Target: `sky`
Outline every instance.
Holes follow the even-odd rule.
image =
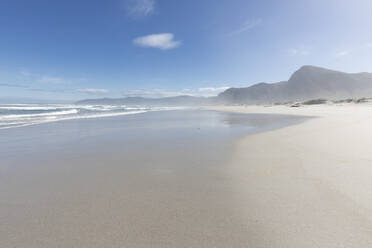
[[[81,0],[1,0],[0,5],[0,99],[39,99],[51,101],[72,101],[88,98],[137,96],[156,97],[183,95],[213,96],[229,87],[246,87],[259,82],[270,83],[287,80],[293,72],[303,65],[313,65],[348,72],[372,72],[372,0],[224,0]]]

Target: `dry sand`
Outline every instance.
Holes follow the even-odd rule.
[[[212,107],[216,110],[249,113],[291,114],[317,117],[295,126],[291,126],[268,132],[256,134],[241,139],[237,144],[229,165],[231,174],[235,177],[235,198],[239,206],[239,211],[244,209],[244,221],[250,228],[250,247],[359,247],[372,247],[372,105],[349,105],[340,106],[322,105],[291,108],[284,106]]]

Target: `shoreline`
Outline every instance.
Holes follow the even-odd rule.
[[[0,225],[0,238],[6,246],[23,245],[34,247],[66,246],[97,247],[109,246],[154,247],[309,247],[369,247],[372,243],[372,203],[370,179],[372,175],[370,147],[372,147],[372,107],[365,105],[336,106],[320,105],[300,108],[251,106],[245,107],[209,107],[209,111],[158,112],[114,118],[58,122],[10,130],[0,143],[3,157],[8,155],[9,164],[0,168],[1,182],[0,217],[7,225]]]
[[[0,226],[0,245],[7,247],[19,246],[38,247],[183,247],[244,247],[249,241],[248,228],[242,218],[245,209],[238,209],[239,204],[235,201],[235,177],[226,165],[231,156],[235,142],[242,135],[264,131],[299,122],[303,119],[292,116],[262,115],[248,115],[214,111],[183,110],[156,112],[111,118],[63,121],[1,131],[0,154],[2,161],[0,165],[0,218],[4,224]]]
[[[317,105],[298,108],[291,108],[283,106],[264,107],[262,106],[232,107],[218,106],[207,109],[240,113],[258,113],[295,115],[316,117],[296,125],[243,137],[236,142],[232,157],[228,164],[231,173],[235,179],[235,197],[241,211],[245,211],[245,220],[251,231],[252,245],[258,247],[368,247],[372,245],[372,198],[370,194],[372,190],[372,154],[370,150],[372,146],[372,105],[351,105],[339,106]]]

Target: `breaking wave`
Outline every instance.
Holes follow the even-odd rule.
[[[143,113],[150,111],[173,110],[181,108],[167,107],[130,106],[130,107],[122,105],[120,106],[104,105],[83,105],[49,104],[0,104],[0,129],[5,129],[38,124],[42,123],[76,119],[100,118]]]

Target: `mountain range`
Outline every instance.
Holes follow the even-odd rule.
[[[288,81],[284,81],[276,83],[260,83],[244,88],[230,88],[216,96],[207,98],[203,97],[183,96],[160,98],[156,98],[130,97],[114,99],[107,98],[101,99],[89,99],[77,102],[77,104],[109,104],[115,105],[119,104],[128,105],[151,105],[190,106],[221,104],[267,104],[280,102],[297,101],[302,101],[321,98],[332,100],[352,98],[372,97],[372,73],[346,73],[313,66],[304,66],[292,74]]]

